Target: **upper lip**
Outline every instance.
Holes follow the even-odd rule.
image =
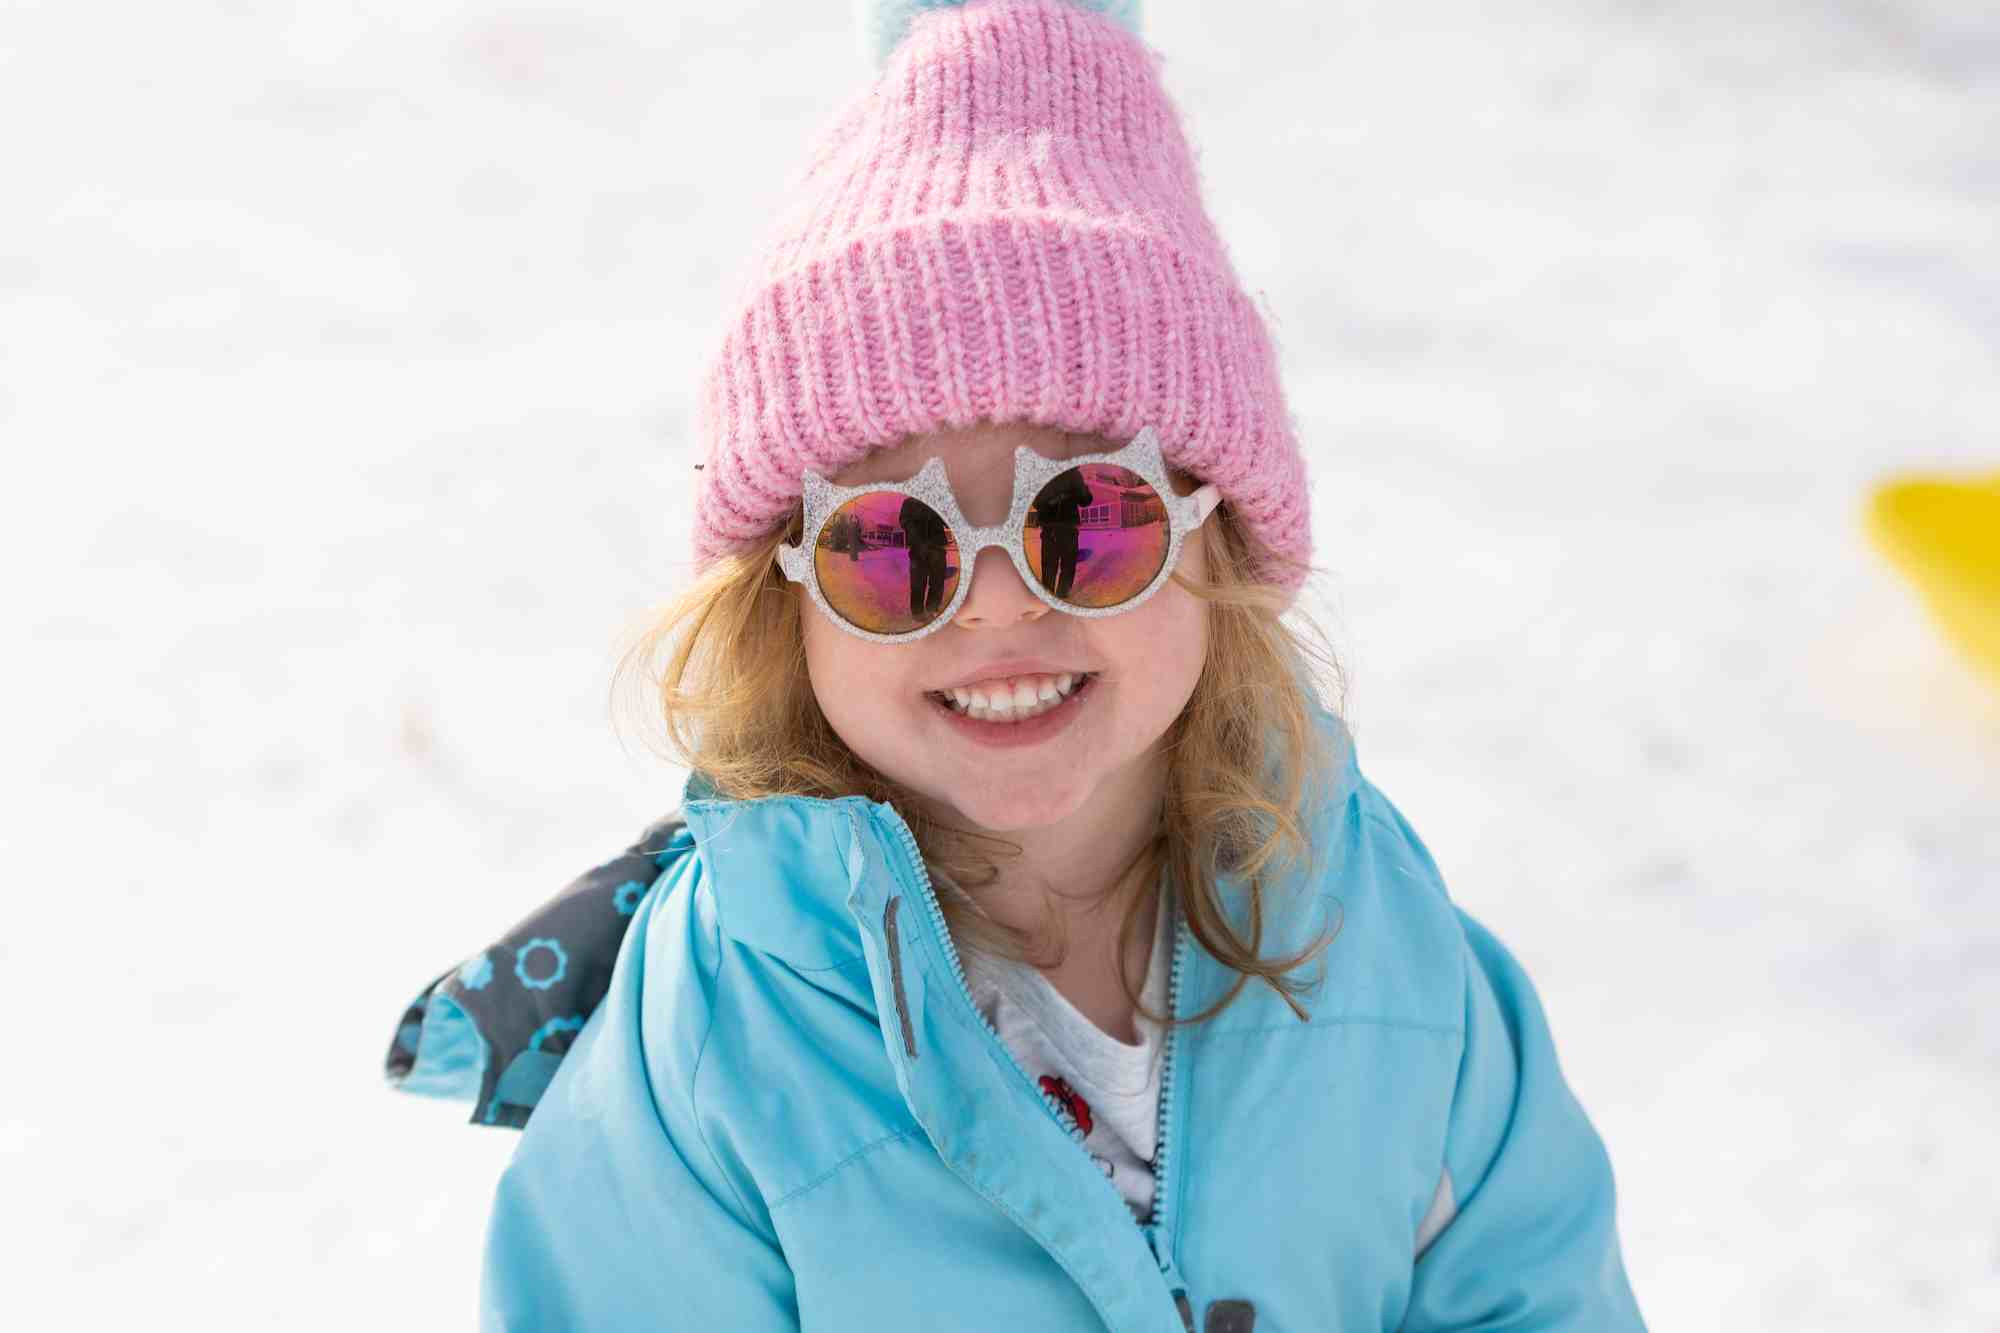
[[[972,669],[934,688],[938,693],[967,687],[973,684],[1020,676],[1043,674],[1055,676],[1065,674],[1078,675],[1089,674],[1086,669],[1052,663],[1044,659],[1024,658],[1007,658],[988,663]]]

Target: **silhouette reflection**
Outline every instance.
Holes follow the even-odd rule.
[[[934,617],[943,605],[946,587],[948,528],[941,516],[920,500],[909,496],[900,507],[899,518],[909,556],[909,615],[921,624]]]
[[[1069,469],[1050,481],[1037,495],[1032,504],[1033,523],[1039,530],[1039,567],[1036,571],[1043,588],[1062,598],[1069,598],[1075,577],[1078,555],[1079,528],[1084,510],[1093,504],[1093,492],[1079,469]]]

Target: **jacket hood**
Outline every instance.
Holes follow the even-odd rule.
[[[409,1093],[473,1101],[472,1123],[521,1128],[572,1039],[603,998],[627,927],[662,872],[694,847],[686,821],[678,810],[651,822],[627,850],[580,875],[500,937],[440,972],[403,1010],[384,1063],[389,1084]]]

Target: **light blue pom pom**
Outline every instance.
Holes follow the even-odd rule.
[[[875,67],[880,68],[904,37],[916,15],[923,11],[960,5],[964,0],[855,0],[864,51]],[[1076,7],[1102,14],[1136,34],[1140,33],[1140,0],[1067,0]]]

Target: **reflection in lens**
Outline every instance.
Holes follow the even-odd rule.
[[[955,540],[947,524],[928,504],[893,491],[871,491],[845,501],[822,527],[814,552],[815,570],[823,596],[836,613],[859,628],[882,634],[904,633],[932,622],[951,601],[959,575]]]
[[[1031,506],[1024,540],[1029,567],[1044,589],[1075,605],[1094,608],[1116,606],[1140,594],[1158,575],[1166,559],[1170,533],[1164,502],[1152,487],[1131,470],[1104,463],[1088,463],[1064,471],[1042,487]]]

